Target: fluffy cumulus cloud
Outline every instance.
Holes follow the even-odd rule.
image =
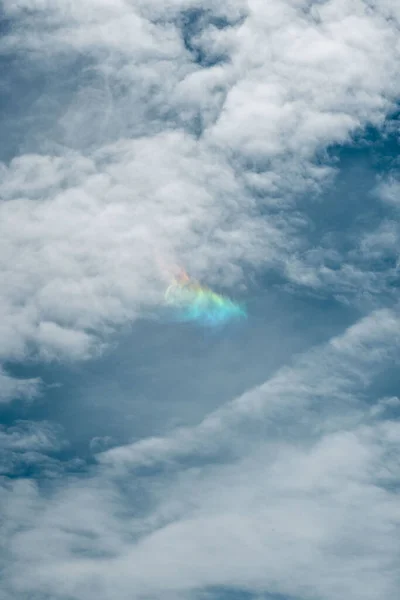
[[[8,422],[0,429],[2,526],[2,600],[85,600],[183,598],[313,600],[378,600],[396,597],[400,591],[399,398],[387,381],[398,366],[400,319],[398,300],[399,168],[395,158],[382,160],[377,178],[366,167],[344,199],[339,183],[341,175],[340,151],[374,148],[374,136],[398,144],[396,108],[400,93],[400,14],[396,3],[384,0],[225,0],[218,2],[187,0],[4,0],[1,17],[0,59],[4,71],[0,181],[0,403]],[[230,295],[251,296],[272,280],[277,297],[335,303],[346,316],[335,335],[295,356],[262,383],[210,411],[202,420],[124,444],[106,431],[96,432],[89,446],[98,453],[95,465],[66,443],[64,430],[45,415],[50,389],[45,380],[50,369],[92,368],[120,333],[132,328],[132,345],[138,349],[160,319],[158,311],[175,265],[181,265],[195,278]],[[182,347],[190,353],[187,329],[182,328]],[[253,356],[242,356],[242,370],[250,370]],[[174,389],[164,389],[165,403],[173,401]],[[204,389],[212,379],[212,372],[202,374]],[[141,335],[134,336],[136,323],[144,323]],[[76,429],[84,418],[76,407]]]
[[[306,251],[303,231],[307,218],[292,207],[299,195],[315,193],[332,173],[332,166],[319,159],[330,145],[346,142],[357,130],[372,123],[378,126],[392,107],[397,94],[398,32],[394,18],[363,2],[318,4],[279,2],[222,3],[216,12],[212,6],[186,3],[77,2],[62,0],[52,3],[33,1],[5,2],[7,33],[0,44],[3,56],[33,84],[46,76],[50,83],[39,91],[25,118],[27,129],[21,146],[32,151],[19,154],[2,167],[1,261],[6,283],[2,299],[4,320],[1,355],[17,357],[33,350],[47,356],[84,357],[96,350],[102,332],[134,317],[141,308],[158,300],[160,274],[157,268],[157,256],[184,263],[198,275],[231,283],[243,278],[243,266],[279,265],[293,281],[311,283],[321,280],[310,262],[295,253]],[[52,114],[49,127],[36,130],[46,112]],[[349,270],[344,277],[357,280],[357,274]],[[71,80],[66,90],[61,86],[66,77]]]

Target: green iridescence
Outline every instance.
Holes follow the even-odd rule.
[[[193,321],[200,322],[207,325],[216,325],[223,324],[233,319],[247,318],[247,314],[245,307],[224,296],[220,295],[205,287],[200,286],[199,284],[185,281],[184,283],[177,282],[171,285],[167,290],[165,296],[167,304],[174,307],[178,312],[179,320],[186,321]]]

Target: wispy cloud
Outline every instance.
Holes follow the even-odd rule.
[[[17,398],[21,398],[29,400],[35,398],[41,391],[41,382],[39,378],[19,379],[6,374],[3,369],[0,369],[0,403],[4,403]]]
[[[206,587],[229,586],[302,598],[320,596],[332,600],[346,594],[353,598],[376,598],[394,593],[398,586],[398,529],[400,517],[397,492],[400,427],[398,420],[380,419],[363,404],[370,380],[383,368],[389,356],[398,354],[398,319],[390,313],[380,313],[359,323],[321,349],[299,359],[299,363],[205,420],[204,424],[158,443],[144,442],[102,454],[103,463],[86,482],[77,480],[48,498],[18,485],[12,492],[27,513],[26,501],[34,512],[27,531],[15,534],[13,545],[16,563],[8,566],[9,584],[18,590],[34,590],[38,593],[79,598],[109,598],[112,592],[125,599],[131,595],[157,597],[165,591],[190,593]],[[165,465],[142,472],[131,467],[151,467],[145,447]]]

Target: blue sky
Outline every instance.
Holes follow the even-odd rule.
[[[0,452],[1,570],[0,600],[284,600],[381,600],[396,598],[400,590],[400,382],[399,227],[400,205],[399,120],[400,10],[391,1],[224,0],[218,3],[189,0],[4,0],[1,10],[0,36],[0,270]],[[248,317],[216,328],[168,319],[163,297],[176,264],[201,283],[246,305]]]

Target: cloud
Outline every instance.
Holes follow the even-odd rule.
[[[396,396],[392,396],[390,397],[385,397],[379,400],[371,409],[371,414],[375,416],[377,415],[381,415],[393,409],[398,410],[400,406],[400,399]]]
[[[55,476],[59,471],[61,466],[54,455],[65,446],[61,427],[45,422],[18,421],[10,427],[0,426],[0,445],[1,451],[0,472],[2,476],[22,477],[28,473],[31,475],[35,473],[48,476]]]
[[[206,10],[197,36],[205,36],[204,46],[209,47],[209,36],[223,44],[230,57],[226,65],[205,69],[193,62],[182,41],[184,24],[178,18],[191,4],[170,3],[168,20],[157,21],[158,14],[165,14],[165,8],[154,2],[145,9],[141,4],[94,2],[91,10],[71,1],[49,4],[38,2],[5,5],[15,25],[3,43],[6,49],[16,43],[21,51],[34,42],[42,59],[51,47],[56,62],[59,48],[69,52],[93,50],[95,62],[100,48],[108,51],[106,62],[93,68],[108,71],[107,84],[112,90],[119,79],[127,91],[109,99],[111,113],[119,115],[120,101],[129,102],[131,115],[143,110],[143,102],[158,97],[159,108],[139,119],[145,126],[137,140],[118,142],[99,150],[64,156],[26,156],[15,160],[5,174],[2,191],[20,202],[28,190],[28,198],[44,190],[43,202],[29,210],[19,210],[22,218],[39,218],[46,233],[57,218],[59,230],[70,223],[65,233],[71,246],[70,226],[84,224],[77,206],[66,219],[65,206],[78,201],[92,223],[104,216],[104,201],[114,207],[114,226],[107,237],[115,252],[122,247],[118,219],[133,223],[131,236],[164,247],[166,251],[177,252],[173,240],[182,235],[182,253],[193,239],[193,227],[202,232],[202,240],[209,242],[209,230],[217,230],[216,240],[228,247],[219,258],[220,249],[197,246],[198,253],[212,253],[213,260],[235,264],[239,259],[259,260],[264,249],[247,186],[256,187],[268,197],[287,195],[291,186],[298,194],[319,184],[327,169],[314,163],[315,152],[327,145],[347,140],[353,131],[369,122],[381,122],[393,97],[393,74],[397,64],[393,49],[396,29],[383,19],[376,7],[374,13],[365,12],[361,1],[354,16],[339,2],[326,3],[308,12],[284,2],[276,2],[273,9],[257,2],[249,3],[245,20],[236,20],[243,11],[242,4],[225,3],[217,13],[226,15],[226,26],[215,27]],[[97,98],[91,98],[97,87],[88,80],[62,118],[71,139],[108,118]],[[225,98],[213,121],[205,125],[201,141],[194,142],[183,133],[155,134],[154,125],[190,130],[192,119],[210,111],[209,100],[222,93]],[[141,267],[135,256],[147,264],[150,258],[131,248],[132,271]],[[98,250],[90,239],[81,249],[89,262]],[[280,224],[269,214],[270,238],[280,237]],[[46,29],[39,36],[40,22],[25,19],[28,10],[42,20],[49,19]],[[148,65],[146,72],[133,75],[129,65],[134,57],[137,64]],[[148,96],[142,89],[152,81],[161,89]],[[128,115],[123,111],[125,133],[132,134]],[[125,135],[114,123],[109,135]],[[156,219],[149,232],[145,222],[151,217]],[[54,244],[47,232],[41,244]],[[229,222],[229,233],[224,231],[225,219]],[[104,146],[108,136],[95,144]],[[283,252],[282,243],[278,245],[278,256]],[[236,156],[233,167],[226,162]],[[144,94],[135,96],[139,85]],[[121,25],[130,32],[125,38]],[[97,104],[100,114],[91,113]],[[141,35],[133,35],[138,27]]]
[[[154,261],[156,253],[184,264],[194,275],[231,285],[244,278],[244,270],[272,266],[281,270],[293,283],[329,285],[329,272],[318,275],[292,254],[308,245],[303,232],[308,219],[293,210],[292,202],[304,193],[315,193],[332,173],[331,164],[316,161],[316,156],[331,145],[348,141],[352,134],[369,123],[380,124],[396,99],[397,22],[386,20],[385,9],[357,2],[351,11],[341,2],[333,1],[311,7],[306,3],[223,3],[217,11],[207,5],[197,13],[192,2],[139,3],[93,1],[90,6],[67,0],[53,3],[30,1],[4,3],[10,25],[0,47],[6,56],[18,49],[19,65],[54,74],[83,51],[90,63],[78,66],[80,84],[73,84],[56,112],[46,140],[37,138],[34,122],[40,115],[40,105],[33,113],[24,144],[35,140],[36,153],[23,153],[2,167],[2,268],[8,282],[1,304],[5,329],[0,354],[5,358],[22,357],[39,346],[41,356],[86,357],[110,330],[135,318],[148,305],[156,302],[162,284]],[[193,59],[189,45],[227,57],[221,63],[204,65]],[[350,266],[339,273],[351,286],[359,286],[359,272]]]
[[[209,415],[195,428],[179,428],[172,437],[147,438],[128,446],[122,446],[108,451],[98,456],[101,462],[115,466],[124,463],[131,466],[150,466],[159,461],[169,463],[182,456],[223,456],[227,451],[235,453],[235,446],[240,454],[260,436],[257,426],[259,418],[266,422],[261,429],[262,437],[273,432],[277,422],[295,422],[297,433],[310,426],[308,419],[303,421],[303,411],[310,411],[314,407],[318,421],[329,413],[333,428],[337,426],[334,416],[335,408],[339,415],[342,411],[350,421],[356,417],[369,383],[380,371],[384,370],[388,361],[395,360],[400,339],[400,325],[398,313],[387,310],[375,312],[347,329],[345,333],[331,339],[325,347],[310,350],[299,357],[294,368],[284,367],[262,386],[248,392]],[[243,421],[247,422],[248,436],[243,435]],[[291,425],[288,433],[295,435]]]
[[[398,354],[398,321],[385,311],[357,324],[322,348],[304,356],[294,365],[208,419],[208,431],[205,425],[187,431],[187,439],[180,444],[180,453],[167,439],[159,457],[169,461],[162,467],[135,473],[122,452],[111,450],[102,455],[112,459],[110,465],[100,465],[89,479],[74,481],[46,495],[20,482],[6,491],[5,515],[12,511],[8,526],[27,518],[25,530],[11,533],[14,562],[6,565],[6,586],[15,594],[34,593],[62,598],[68,596],[79,599],[120,597],[157,598],[163,593],[193,595],[202,590],[228,586],[256,593],[333,600],[344,597],[373,600],[389,596],[398,588],[398,528],[400,518],[397,487],[400,423],[371,414],[363,401],[369,385],[385,366],[388,356]],[[222,439],[236,451],[214,460]],[[197,440],[197,448],[193,453],[193,440]],[[150,466],[142,457],[141,466]]]
[[[200,597],[227,588],[261,597],[271,594],[308,600],[376,600],[395,596],[399,588],[399,440],[398,403],[391,392],[376,390],[390,365],[397,366],[400,330],[396,290],[398,232],[395,177],[380,184],[381,213],[372,222],[359,220],[354,212],[346,233],[317,230],[312,209],[338,175],[333,149],[351,143],[369,127],[381,128],[399,98],[399,12],[390,2],[259,0],[196,3],[192,0],[147,1],[5,0],[1,59],[13,66],[5,74],[5,121],[18,122],[24,136],[1,142],[3,155],[14,154],[0,166],[0,363],[67,362],[96,358],[111,338],[135,320],[153,315],[169,279],[159,263],[179,263],[204,284],[242,292],[267,272],[275,274],[281,292],[312,293],[351,306],[354,324],[324,343],[299,355],[260,385],[210,412],[200,423],[123,445],[106,435],[92,438],[92,451],[114,445],[97,455],[97,466],[65,465],[51,454],[60,450],[60,432],[47,423],[22,423],[0,430],[8,476],[1,481],[3,600],[35,598],[69,600]],[[2,368],[0,401],[34,397],[41,388],[39,378],[15,379]],[[12,92],[19,78],[31,92],[29,110],[20,115],[26,92]],[[37,482],[28,481],[29,469],[43,470]],[[164,390],[166,403],[174,391]]]
[[[377,191],[379,196],[384,202],[397,208],[400,201],[400,182],[392,176],[390,179],[383,182],[379,185]]]
[[[20,422],[15,426],[11,427],[5,432],[4,427],[0,433],[2,447],[18,451],[31,450],[41,450],[58,449],[59,445],[57,428],[46,423],[38,423]]]
[[[160,273],[156,263],[159,255],[168,263],[168,257],[189,257],[194,269],[203,274],[210,269],[211,257],[223,268],[227,253],[251,258],[261,240],[261,225],[247,217],[240,205],[228,196],[230,189],[234,194],[237,187],[232,173],[210,157],[197,155],[194,142],[180,132],[159,135],[157,140],[142,139],[117,143],[98,152],[92,162],[71,156],[56,161],[57,176],[50,160],[35,156],[21,158],[4,171],[3,194],[10,199],[2,204],[3,244],[2,264],[8,281],[4,296],[5,329],[2,341],[2,356],[23,356],[29,343],[39,345],[42,352],[64,349],[64,354],[85,356],[91,344],[90,337],[134,318],[142,306],[154,304],[164,291],[168,273]],[[68,177],[69,172],[80,184],[50,191],[47,186],[48,177]],[[41,193],[41,198],[15,196],[15,178],[28,182],[23,184],[30,194]],[[280,234],[271,228],[271,238],[262,243],[267,252],[280,243]],[[228,262],[227,272],[235,278],[235,267]],[[29,173],[35,172],[35,184],[29,188]],[[212,184],[204,188],[201,183],[210,179]],[[207,240],[203,250],[196,251],[203,241]],[[229,219],[229,230],[223,223]],[[192,206],[187,204],[187,198],[191,198]],[[220,203],[213,204],[217,195]]]
[[[30,400],[39,395],[41,388],[41,381],[39,378],[19,379],[11,376],[4,372],[4,370],[0,368],[0,403],[6,403],[17,398]]]

